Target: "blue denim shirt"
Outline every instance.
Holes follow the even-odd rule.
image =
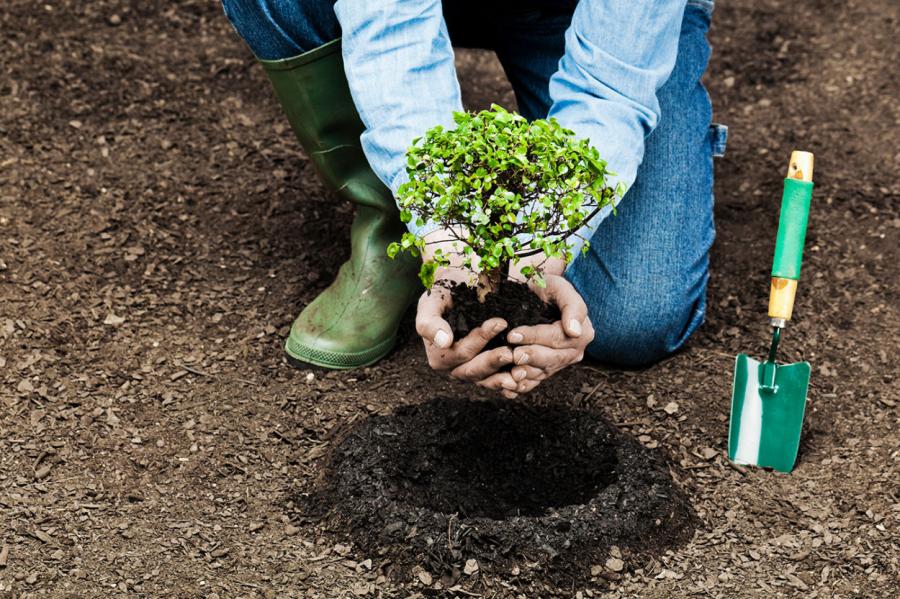
[[[666,82],[675,64],[680,28],[687,0],[642,1],[638,0],[580,0],[566,35],[566,51],[548,85],[552,104],[549,115],[581,137],[589,139],[617,175],[612,182],[631,186],[644,153],[644,138],[655,128],[661,113],[655,92]],[[362,147],[375,173],[394,193],[407,179],[405,153],[413,140],[435,125],[453,127],[452,112],[462,110],[460,90],[456,75],[452,48],[439,0],[338,0],[334,8],[342,29],[344,64],[352,95],[366,129],[361,138]],[[611,207],[597,215],[579,234],[585,238],[611,211]],[[418,228],[412,221],[409,230],[422,236],[438,227],[432,222]],[[573,237],[576,253],[582,244],[578,237]]]

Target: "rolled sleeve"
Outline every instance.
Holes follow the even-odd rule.
[[[666,2],[607,0],[581,0],[574,14],[571,25],[566,34],[566,50],[557,72],[551,77],[549,91],[553,103],[549,115],[596,147],[615,175],[608,181],[613,187],[621,182],[627,189],[633,182],[644,153],[644,140],[655,128],[661,116],[656,94],[669,77],[675,65],[681,23],[686,4],[685,0]],[[613,211],[609,206],[599,213],[573,238],[574,252],[578,252],[602,220]]]
[[[439,0],[337,0],[335,11],[341,25],[344,65],[353,98],[365,128],[361,138],[362,148],[376,175],[395,193],[406,180],[406,152],[413,140],[435,126],[453,127],[453,112],[462,110],[461,96],[455,69],[453,52]],[[423,235],[439,227],[432,222],[417,227],[415,214],[407,229],[416,234]]]

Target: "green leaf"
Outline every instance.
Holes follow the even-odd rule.
[[[397,196],[401,219],[408,223],[414,219],[419,226],[431,221],[446,229],[465,230],[462,247],[456,250],[466,256],[465,262],[474,272],[486,272],[506,265],[528,249],[540,250],[548,257],[572,260],[573,235],[596,210],[614,203],[624,192],[624,187],[612,188],[608,182],[613,175],[595,148],[553,119],[530,121],[497,105],[492,105],[491,109],[477,113],[458,112],[453,115],[455,128],[435,127],[416,140],[407,151],[407,182],[400,186]],[[424,240],[406,232],[388,251],[418,253],[426,247]],[[435,255],[433,264],[448,264],[449,257]],[[541,278],[539,268],[530,267],[528,278]]]
[[[434,262],[423,262],[422,266],[420,267],[419,278],[422,283],[427,289],[431,289],[434,285],[435,275],[438,265]]]

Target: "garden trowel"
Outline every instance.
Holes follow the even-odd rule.
[[[796,150],[792,153],[784,187],[773,263],[768,314],[774,332],[768,356],[762,363],[744,354],[737,355],[734,376],[729,436],[728,458],[738,464],[749,464],[789,473],[794,467],[798,451],[810,377],[810,363],[776,364],[776,353],[784,329],[791,316],[799,278],[813,185],[813,154]]]

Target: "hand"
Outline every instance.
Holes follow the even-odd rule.
[[[435,274],[435,286],[421,296],[417,307],[416,328],[424,343],[429,366],[437,371],[448,371],[452,377],[476,383],[477,385],[497,391],[506,398],[513,399],[518,395],[515,391],[518,385],[510,372],[497,372],[513,361],[513,351],[508,345],[482,353],[484,346],[494,337],[507,328],[507,322],[500,318],[490,319],[472,331],[464,338],[455,343],[450,325],[443,318],[444,312],[453,305],[450,291],[439,283],[468,282],[471,273],[461,268],[452,266],[447,268],[440,268]],[[434,237],[428,236],[426,240],[440,238],[441,232],[435,232]]]
[[[543,301],[556,303],[561,312],[561,320],[549,325],[523,326],[508,332],[507,339],[513,346],[514,366],[511,373],[516,385],[515,392],[520,394],[530,392],[543,381],[562,369],[583,359],[585,349],[594,338],[594,330],[587,314],[587,308],[580,294],[562,275],[561,268],[558,274],[543,274],[547,287],[541,288],[531,283],[530,287]]]

